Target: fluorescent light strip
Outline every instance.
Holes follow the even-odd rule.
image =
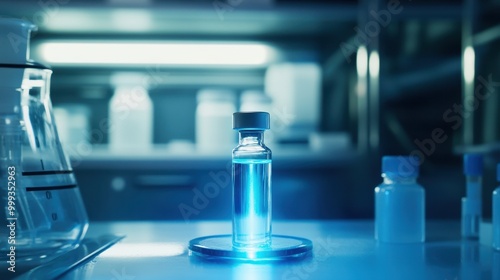
[[[368,55],[366,47],[362,46],[360,46],[357,51],[356,66],[358,76],[362,77],[366,77],[367,76],[368,64]]]
[[[463,56],[463,72],[464,78],[466,83],[471,84],[473,83],[475,75],[475,54],[474,50],[471,46],[467,46],[464,51]]]
[[[369,62],[369,72],[371,76],[377,78],[379,75],[380,61],[379,56],[377,51],[373,51],[370,53]]]
[[[191,42],[153,42],[79,41],[50,41],[40,43],[35,50],[41,60],[53,65],[63,65],[67,64],[86,65],[173,65],[239,66],[265,66],[275,58],[275,53],[273,48],[267,45],[258,43],[221,43],[211,42],[207,43]]]

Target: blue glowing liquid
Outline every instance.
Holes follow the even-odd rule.
[[[271,159],[233,159],[233,245],[236,247],[265,247],[270,245],[271,241]]]

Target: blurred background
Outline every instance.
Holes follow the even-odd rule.
[[[373,188],[380,183],[380,156],[391,154],[412,154],[420,157],[422,163],[419,181],[426,189],[427,219],[460,218],[460,198],[465,194],[462,160],[463,152],[476,152],[485,154],[484,216],[491,216],[491,192],[496,184],[494,171],[500,151],[500,51],[500,1],[402,0],[373,1],[225,0],[170,1],[166,0],[21,0],[0,2],[1,16],[23,18],[40,26],[32,37],[31,58],[53,67],[51,95],[61,141],[73,164],[90,220],[174,220],[227,219],[231,217],[231,190],[230,183],[231,151],[236,145],[236,135],[231,130],[231,114],[235,111],[263,110],[270,112],[272,120],[271,132],[266,133],[266,141],[273,151],[273,215],[275,219],[364,219],[373,217]]]

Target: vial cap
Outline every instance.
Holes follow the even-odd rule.
[[[497,167],[497,181],[500,181],[500,164],[498,164]]]
[[[0,21],[0,64],[5,64],[26,65],[29,61],[29,52],[30,32],[36,29],[36,25],[24,20],[9,18],[2,18]]]
[[[382,173],[389,176],[393,176],[409,178],[417,177],[419,174],[419,168],[420,162],[417,156],[384,156],[382,159]]]
[[[483,159],[482,155],[478,154],[465,154],[463,159],[464,163],[464,173],[465,175],[476,176],[482,175],[483,171]]]
[[[265,130],[270,129],[270,117],[269,113],[265,112],[234,112],[233,115],[233,129],[238,130]]]

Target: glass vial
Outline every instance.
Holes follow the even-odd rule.
[[[493,229],[493,248],[497,250],[500,250],[500,186],[493,191],[493,199],[492,203],[493,207],[492,219]],[[500,183],[500,164],[498,164],[497,167],[497,181],[499,181]]]
[[[482,197],[481,199],[482,187],[483,159],[481,155],[475,154],[466,154],[463,159],[464,163],[463,167],[466,178],[466,197],[462,198],[462,214],[461,229],[462,237],[475,239],[479,237],[479,226],[482,214]]]
[[[414,157],[396,156],[384,156],[382,159],[382,171],[383,183],[375,188],[375,239],[382,242],[395,243],[409,243],[424,242],[425,238],[425,190],[416,182],[419,172],[419,163],[418,159]]]
[[[264,145],[264,130],[270,129],[270,117],[268,113],[264,112],[238,112],[233,114],[233,128],[239,132],[239,144],[233,151],[232,156],[233,174],[232,172],[233,192],[233,201],[232,205],[233,213],[233,246],[236,248],[253,248],[266,247],[271,244],[271,215],[272,211],[271,190],[271,166],[272,154],[270,149]]]

